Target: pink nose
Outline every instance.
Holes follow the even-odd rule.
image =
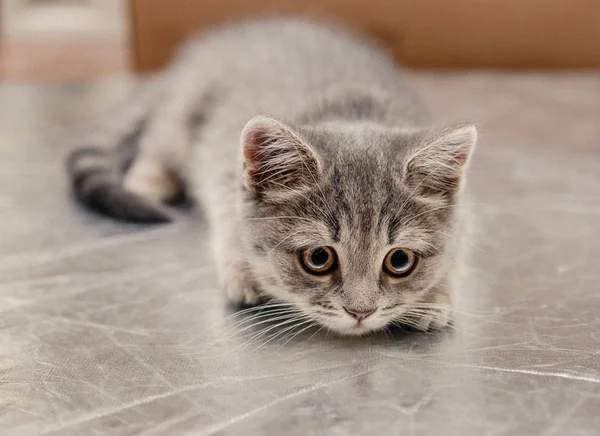
[[[359,323],[376,311],[376,309],[358,309],[348,308],[344,307],[344,310],[351,316],[356,319]]]

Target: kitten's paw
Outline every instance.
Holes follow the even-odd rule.
[[[166,168],[163,164],[157,161],[140,158],[133,162],[124,179],[124,187],[128,191],[138,195],[158,204],[169,200],[177,196],[181,191],[181,187],[175,178]]]
[[[440,330],[444,328],[449,325],[451,318],[451,309],[432,309],[429,314],[423,316],[418,320],[417,325],[418,329],[424,331],[429,331]]]
[[[426,311],[416,322],[418,329],[424,331],[441,330],[450,324],[453,309],[451,296],[444,292],[440,292],[423,304],[423,308],[430,304],[432,305]]]
[[[256,285],[251,273],[246,269],[242,268],[238,269],[232,268],[226,268],[222,273],[221,280],[221,284],[229,300],[233,304],[238,305],[253,306],[260,303],[260,297],[256,290]]]

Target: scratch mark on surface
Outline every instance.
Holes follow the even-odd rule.
[[[106,337],[115,345],[120,349],[131,357],[142,367],[148,370],[163,382],[170,388],[174,390],[175,388],[168,380],[153,367],[140,356],[129,349],[117,340],[110,334],[107,334]]]
[[[487,351],[498,349],[511,349],[516,347],[529,345],[529,342],[516,342],[516,343],[496,345],[494,346],[486,346],[474,348],[464,349],[450,350],[442,352],[433,353],[429,353],[421,355],[421,357],[429,357],[451,355],[476,352]]]
[[[4,258],[0,263],[0,269],[21,268],[28,268],[45,264],[64,260],[107,248],[140,242],[146,242],[161,237],[166,234],[176,233],[179,230],[177,226],[168,226],[168,227],[131,234],[118,235],[67,247],[61,250],[56,250],[45,253],[37,251],[17,253],[9,258]]]
[[[489,366],[459,364],[458,366],[502,372],[515,373],[545,377],[554,377],[572,380],[588,382],[600,384],[600,378],[590,376],[573,374],[556,372],[550,372],[522,369],[505,368]]]
[[[431,391],[425,394],[419,401],[409,407],[405,407],[397,405],[394,405],[394,409],[409,417],[409,431],[411,436],[415,436],[416,432],[415,417],[421,408],[425,406],[430,402],[433,397],[434,393]]]
[[[406,356],[396,356],[383,352],[377,352],[377,353],[384,356],[398,359],[444,365],[449,367],[464,368],[469,368],[493,371],[511,373],[539,376],[542,377],[556,377],[571,380],[588,382],[600,384],[600,378],[591,376],[566,373],[562,372],[553,372],[516,368],[508,368],[453,362],[432,360]]]
[[[589,353],[585,355],[570,359],[546,364],[536,364],[532,366],[539,368],[544,368],[557,367],[555,366],[570,364],[580,362],[596,357],[600,355],[600,351],[598,351],[593,353]]]
[[[118,285],[123,283],[132,282],[152,276],[164,274],[181,270],[175,265],[168,264],[151,269],[145,268],[118,274],[113,274],[109,277],[103,277],[101,282],[95,281],[60,294],[35,298],[18,304],[5,310],[0,311],[0,313],[6,313],[12,311],[21,310],[27,307],[43,303],[55,301],[67,297],[74,297],[94,290],[107,288],[110,286]]]
[[[124,403],[119,407],[108,407],[94,412],[86,413],[80,416],[65,422],[60,425],[55,425],[48,427],[42,432],[38,433],[40,436],[47,435],[86,423],[94,420],[103,418],[140,406],[151,403],[155,401],[167,398],[194,390],[203,388],[211,384],[209,382],[198,385],[188,386],[178,389],[138,399],[128,403]],[[22,427],[19,432],[15,433],[19,435],[24,434],[32,434]]]
[[[272,401],[257,407],[237,416],[231,418],[221,423],[214,425],[200,434],[204,435],[212,435],[225,429],[274,406],[278,404],[303,395],[344,382],[351,379],[361,377],[376,372],[382,368],[375,368],[328,382],[317,383],[276,399]]]
[[[573,403],[573,405],[558,416],[544,432],[539,435],[541,436],[549,436],[556,433],[566,424],[579,408],[589,397],[582,395]]]
[[[137,434],[137,436],[149,436],[157,434],[159,435],[172,434],[169,430],[169,428],[175,425],[183,422],[196,416],[200,410],[196,411],[196,410],[191,413],[188,413],[181,416],[177,416],[147,430]]]

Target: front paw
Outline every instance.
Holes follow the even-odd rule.
[[[252,276],[251,272],[246,268],[225,267],[221,271],[221,286],[225,291],[229,301],[235,305],[252,306],[257,305],[260,301],[260,297],[256,290],[257,289],[255,281]]]
[[[421,314],[415,321],[415,327],[423,331],[441,330],[450,324],[453,309],[452,300],[449,294],[445,292],[438,292],[431,298],[419,305]]]

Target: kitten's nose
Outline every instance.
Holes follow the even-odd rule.
[[[376,307],[375,309],[360,309],[348,308],[344,307],[344,309],[348,314],[354,318],[359,322],[363,321],[366,318],[376,311]]]

